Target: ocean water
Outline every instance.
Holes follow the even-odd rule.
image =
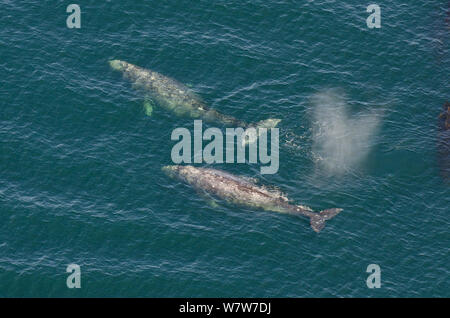
[[[0,11],[0,296],[5,297],[424,297],[449,297],[449,236],[450,186],[438,164],[450,158],[438,158],[439,133],[438,118],[444,102],[450,98],[449,11],[447,0],[375,1],[381,8],[381,29],[369,29],[366,24],[368,3],[355,0],[291,1],[81,1],[81,29],[68,29],[66,23],[68,1],[23,1],[1,0]],[[142,96],[107,64],[110,59],[119,59],[160,72],[188,85],[213,108],[251,123],[272,117],[280,118],[280,169],[275,175],[261,175],[258,164],[232,164],[212,165],[229,172],[261,179],[263,183],[279,187],[292,201],[319,210],[336,207],[345,209],[318,234],[312,231],[306,219],[226,205],[211,207],[190,187],[163,175],[160,167],[171,163],[171,131],[177,127],[193,128],[193,119],[179,118],[157,107],[150,118],[144,113]],[[81,288],[69,289],[66,285],[68,264],[78,264],[81,269]],[[381,269],[381,288],[369,289],[366,284],[368,264],[378,264]]]

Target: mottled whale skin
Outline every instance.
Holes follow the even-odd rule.
[[[309,207],[290,204],[288,199],[281,192],[257,185],[254,181],[250,181],[246,178],[236,176],[220,170],[190,166],[171,165],[165,166],[161,169],[169,176],[178,179],[188,184],[197,190],[202,191],[221,199],[234,204],[251,208],[309,217],[312,229],[316,232],[320,232],[325,227],[325,221],[330,219],[343,210],[335,208],[324,210],[320,212],[313,212]]]
[[[152,70],[142,68],[127,62],[119,60],[111,60],[109,63],[112,69],[122,72],[126,78],[132,82],[134,87],[142,91],[148,96],[155,100],[157,104],[163,107],[179,116],[185,116],[197,119],[202,119],[209,122],[218,122],[232,127],[253,128],[273,128],[282,120],[278,119],[269,119],[261,121],[255,124],[248,124],[233,117],[222,114],[215,110],[207,107],[203,100],[187,87],[177,81]]]

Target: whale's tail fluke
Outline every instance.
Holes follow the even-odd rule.
[[[330,220],[332,218],[336,215],[340,213],[343,209],[337,208],[333,208],[331,209],[327,209],[322,211],[318,213],[315,213],[310,216],[310,223],[313,230],[318,233],[319,232],[324,228],[326,220]]]
[[[244,146],[247,144],[251,144],[255,142],[263,132],[259,129],[262,128],[267,128],[265,129],[275,128],[281,120],[281,119],[272,118],[268,118],[270,119],[262,120],[254,124],[249,125],[248,128],[255,128],[255,132],[249,132],[246,137],[242,141],[242,145]]]
[[[271,128],[275,128],[281,120],[282,119],[270,118],[269,119],[263,120],[260,121],[255,124],[255,128],[266,128],[270,129]]]

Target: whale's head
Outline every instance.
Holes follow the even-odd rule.
[[[172,178],[173,178],[177,177],[179,168],[179,166],[175,165],[166,165],[168,166],[163,166],[161,169],[166,175]]]
[[[120,71],[124,70],[126,66],[126,62],[119,60],[110,60],[109,63],[112,69],[119,71]]]

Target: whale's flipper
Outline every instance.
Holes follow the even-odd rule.
[[[199,196],[206,202],[208,206],[214,209],[219,208],[220,206],[216,199],[210,194],[203,190],[201,190],[197,189],[196,191]]]
[[[153,103],[151,99],[146,99],[144,102],[144,111],[147,116],[152,116],[154,103]]]
[[[218,204],[216,200],[212,199],[208,200],[206,202],[211,208],[216,209],[220,207],[220,205]]]
[[[318,233],[319,232],[324,228],[326,219],[327,220],[329,220],[342,211],[344,209],[336,208],[334,208],[330,209],[324,210],[319,213],[312,214],[310,217],[310,223],[313,230]]]

